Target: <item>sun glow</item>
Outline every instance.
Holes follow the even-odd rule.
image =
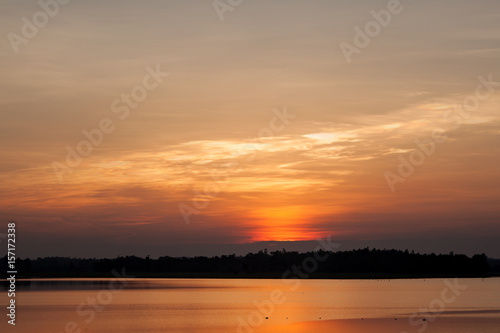
[[[269,207],[258,210],[254,213],[254,217],[259,227],[252,232],[252,241],[294,241],[315,239],[322,236],[323,232],[318,231],[308,227],[312,220],[314,215],[305,207],[299,206],[288,206],[284,207]]]

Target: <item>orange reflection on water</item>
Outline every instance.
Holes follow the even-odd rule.
[[[390,318],[386,318],[382,319],[368,319],[364,320],[360,319],[344,320],[321,320],[310,322],[302,322],[286,325],[277,326],[264,328],[260,330],[256,331],[256,333],[298,333],[321,332],[348,333],[378,333],[399,332],[403,332],[411,327],[408,322],[409,321],[402,318],[399,320],[394,320]]]

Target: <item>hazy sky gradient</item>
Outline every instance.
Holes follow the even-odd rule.
[[[480,76],[500,82],[500,1],[402,1],[403,11],[348,64],[338,44],[353,43],[355,25],[362,27],[373,18],[369,11],[386,9],[388,1],[245,1],[220,20],[210,1],[86,1],[72,0],[15,54],[7,37],[8,32],[21,33],[23,15],[30,19],[41,7],[34,1],[2,1],[0,108],[0,219],[18,221],[21,256],[65,255],[86,256],[197,254],[237,251],[233,245],[261,241],[306,241],[329,235],[346,244],[406,247],[420,251],[484,252],[500,258],[500,192],[500,86],[456,129],[442,115],[474,93]],[[384,177],[384,171],[397,172],[399,155],[407,158],[418,140],[429,139],[436,128],[444,131],[448,139],[392,193]],[[81,131],[95,129],[104,117],[112,120],[116,128],[60,183],[51,163],[65,163],[67,145],[74,149],[84,137]],[[113,101],[142,83],[148,66],[170,73],[124,121],[110,108]],[[177,206],[183,202],[192,206],[192,197],[232,163],[240,166],[217,196],[187,226]],[[269,138],[258,140],[258,133],[284,108],[296,117]]]

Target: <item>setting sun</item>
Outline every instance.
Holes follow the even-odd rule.
[[[252,241],[295,241],[315,239],[329,233],[315,231],[313,228],[308,227],[310,221],[314,220],[314,214],[308,211],[308,207],[300,206],[287,206],[283,207],[273,207],[260,209],[255,212],[255,223],[258,227],[251,233]]]

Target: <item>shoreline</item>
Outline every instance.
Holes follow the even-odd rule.
[[[265,327],[259,329],[255,329],[255,333],[295,333],[318,332],[360,333],[386,333],[391,332],[396,333],[405,332],[409,333],[423,331],[430,333],[457,332],[458,330],[475,329],[480,325],[481,329],[496,330],[500,327],[500,317],[480,317],[454,316],[437,316],[434,321],[427,320],[422,316],[411,322],[407,317],[387,318],[347,319],[320,320],[294,323],[290,324]],[[480,332],[487,332],[483,330]]]
[[[332,274],[312,274],[304,280],[401,280],[424,279],[462,278],[495,278],[500,277],[500,274],[490,274],[486,275],[478,274],[399,274],[382,274],[360,273],[336,273]],[[156,279],[174,278],[191,279],[197,279],[201,278],[206,279],[274,279],[276,280],[283,279],[281,273],[266,273],[246,274],[204,273],[171,273],[167,274],[155,273],[128,272],[126,273],[135,277],[133,278]],[[73,275],[65,274],[56,274],[48,274],[26,275],[18,274],[18,280],[47,279],[58,279],[113,278],[113,274],[77,274]],[[6,279],[8,276],[2,276],[1,279]]]

